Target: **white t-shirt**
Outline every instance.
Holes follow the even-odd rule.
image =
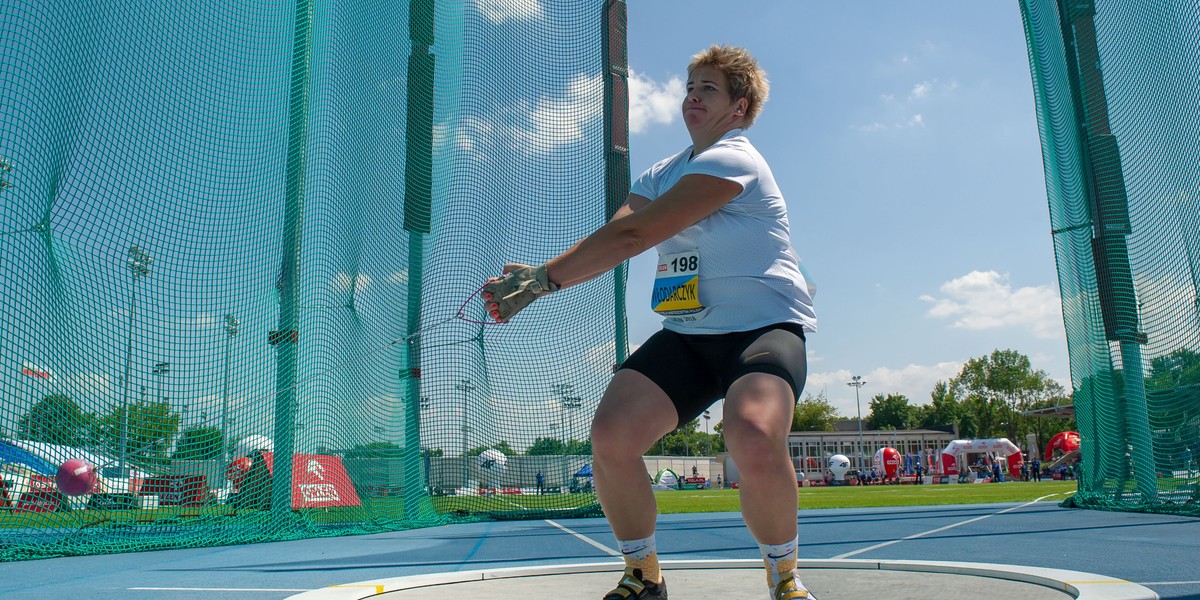
[[[693,158],[691,147],[652,166],[633,183],[630,192],[654,201],[686,175],[704,174],[735,182],[742,186],[742,192],[717,211],[657,246],[660,257],[682,253],[699,252],[699,301],[704,308],[688,314],[664,315],[664,328],[681,333],[710,334],[746,331],[777,323],[791,322],[800,324],[805,331],[816,332],[816,320],[810,289],[791,244],[786,204],[766,162],[739,129],[734,129]]]

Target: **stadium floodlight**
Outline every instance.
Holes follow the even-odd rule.
[[[10,162],[2,156],[0,156],[0,172],[4,173],[8,173],[12,172],[13,168]],[[0,177],[0,190],[14,187],[14,185],[3,177]]]
[[[170,362],[160,362],[155,364],[152,370],[152,374],[156,376],[157,384],[155,402],[161,402],[165,401],[163,394],[163,385],[162,380],[170,371]]]
[[[226,334],[224,369],[224,378],[222,398],[222,407],[221,426],[223,446],[223,456],[225,464],[229,463],[230,456],[229,441],[229,399],[230,377],[231,349],[233,339],[239,331],[240,321],[232,314],[226,314],[224,318],[224,330]]]
[[[858,436],[859,440],[858,449],[858,460],[860,464],[860,468],[866,468],[862,463],[866,461],[863,452],[863,435],[861,409],[861,405],[859,393],[860,388],[868,383],[863,380],[861,376],[852,376],[852,381],[846,384],[855,388],[856,392],[856,402],[858,414]]]
[[[150,266],[153,261],[150,255],[136,245],[131,245],[127,262],[133,281],[130,304],[127,343],[127,350],[121,412],[121,420],[119,444],[119,469],[122,477],[128,477],[129,398],[132,369],[133,343],[138,282],[150,274]]]

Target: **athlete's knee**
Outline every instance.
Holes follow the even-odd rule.
[[[614,411],[599,411],[593,421],[591,431],[592,451],[597,460],[601,460],[641,455],[657,437],[653,430],[644,422],[623,416]]]

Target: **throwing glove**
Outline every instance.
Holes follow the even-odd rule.
[[[496,309],[487,311],[497,322],[506,322],[536,299],[554,292],[558,290],[558,286],[548,280],[545,264],[537,267],[525,266],[514,270],[504,277],[491,280],[482,288],[482,297],[486,303],[496,303]]]

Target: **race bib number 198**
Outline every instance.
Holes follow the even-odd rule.
[[[699,252],[686,252],[669,255],[660,255],[652,295],[651,307],[654,311],[664,315],[679,314],[687,314],[700,311],[704,308],[699,299],[699,279],[698,274]]]

